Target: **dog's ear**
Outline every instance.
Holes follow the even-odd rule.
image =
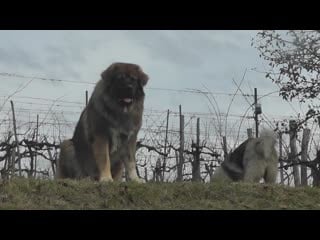
[[[145,85],[146,85],[149,79],[149,76],[145,73],[143,71],[141,67],[140,66],[136,66],[138,67],[138,77],[140,82],[143,88]]]
[[[104,79],[111,79],[113,74],[113,72],[115,72],[118,67],[118,64],[116,63],[111,64],[106,70],[104,70],[101,74],[101,78]]]

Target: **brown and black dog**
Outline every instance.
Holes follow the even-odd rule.
[[[139,65],[128,63],[114,63],[101,73],[101,79],[97,84],[89,100],[88,104],[83,111],[75,129],[72,139],[66,140],[61,143],[61,150],[57,165],[57,171],[56,178],[73,178],[71,179],[89,178],[101,181],[106,181],[121,180],[125,169],[128,180],[141,182],[136,171],[136,161],[135,156],[137,135],[141,127],[145,96],[144,87],[147,83],[149,78],[142,70]]]

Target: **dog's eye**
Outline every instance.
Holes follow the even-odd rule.
[[[138,81],[138,78],[133,76],[133,77],[130,78],[131,81],[134,82]]]

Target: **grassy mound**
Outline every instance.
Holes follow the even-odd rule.
[[[7,182],[0,182],[0,209],[43,209],[47,210],[62,209],[117,209],[121,210],[126,209],[172,210],[225,209],[253,209],[257,210],[262,209],[320,209],[320,189],[308,187],[291,188],[277,185],[275,186],[259,184],[252,184],[236,183],[232,184],[196,183],[187,182],[179,183],[147,183],[143,184],[131,183],[101,183],[84,180],[79,181],[65,180],[54,181],[50,180],[21,179],[17,178]]]

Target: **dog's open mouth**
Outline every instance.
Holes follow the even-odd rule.
[[[124,112],[128,112],[129,109],[132,104],[133,104],[134,100],[134,95],[133,88],[131,87],[124,87],[117,89],[117,95],[119,103],[123,109]]]
[[[120,98],[119,101],[120,103],[123,107],[123,112],[127,113],[129,108],[132,104],[133,102],[133,98],[127,97],[123,98]]]
[[[133,98],[129,97],[124,97],[126,98],[120,98],[119,101],[121,104],[128,106],[132,104],[133,102]]]
[[[133,101],[133,99],[131,98],[122,98],[124,99],[120,99],[120,102],[127,104],[131,104]]]

